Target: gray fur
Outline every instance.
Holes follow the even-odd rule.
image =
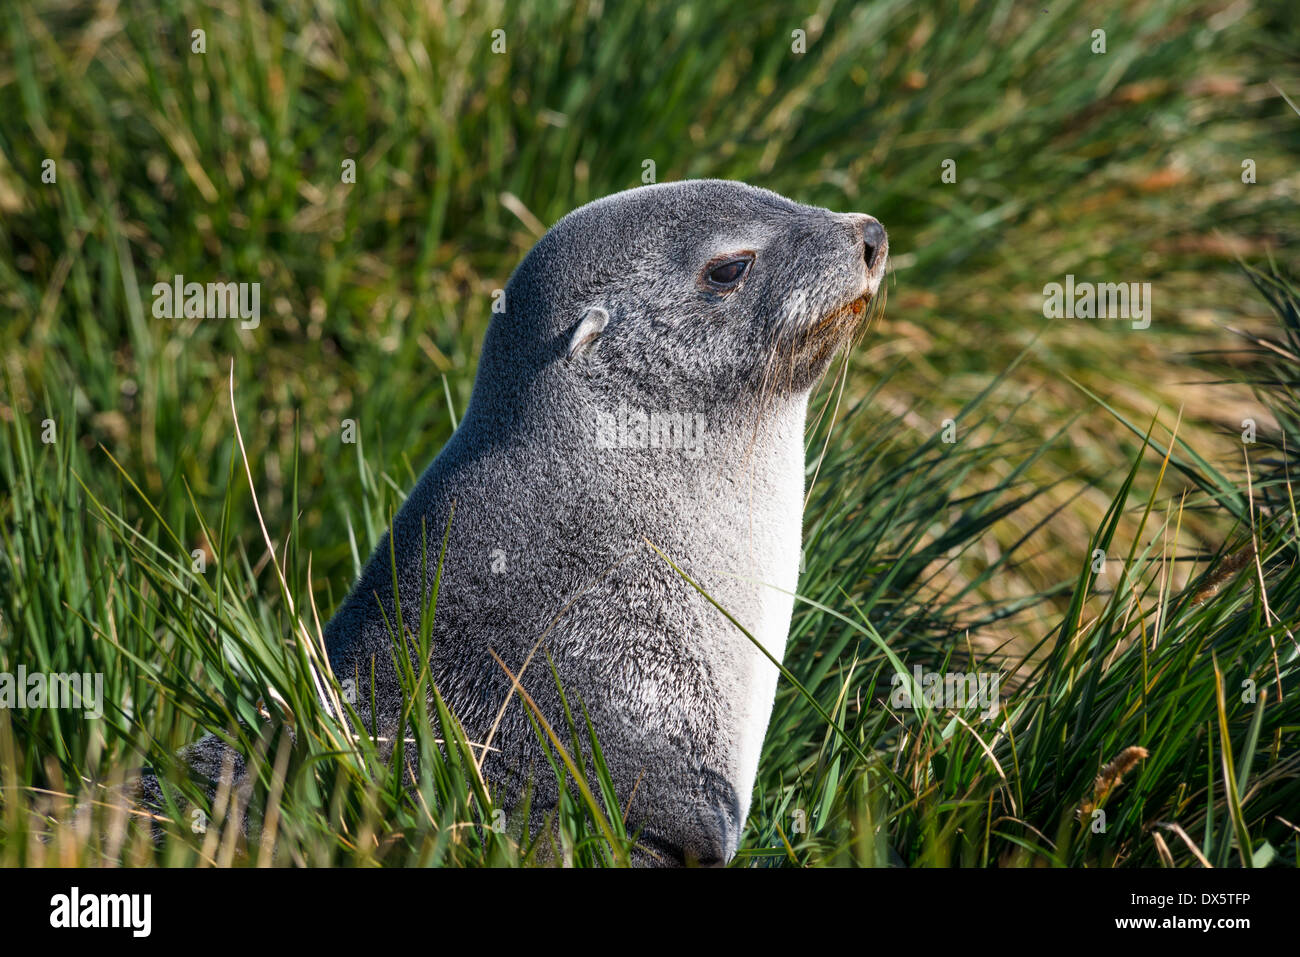
[[[885,256],[883,231],[870,218],[809,207],[742,183],[702,180],[643,187],[600,199],[565,216],[530,251],[507,283],[504,312],[494,316],[484,342],[471,401],[459,429],[421,478],[395,519],[393,531],[402,622],[417,635],[425,580],[422,551],[434,565],[455,503],[433,630],[432,679],[475,743],[484,740],[512,686],[490,650],[517,676],[540,638],[542,643],[521,682],[555,728],[566,727],[545,653],[553,660],[570,703],[582,702],[591,716],[631,832],[642,832],[646,851],[639,861],[721,863],[733,856],[748,811],[757,752],[771,709],[775,670],[742,633],[688,584],[646,542],[659,548],[755,634],[775,613],[780,657],[793,598],[768,586],[783,579],[794,589],[804,482],[804,424],[809,390],[857,325],[854,316],[812,333],[821,320],[879,287]],[[389,635],[397,620],[387,534],[324,632],[331,665],[338,679],[354,678],[367,715],[372,661],[380,736],[396,736],[400,695]],[[535,819],[557,801],[554,776],[541,757],[524,702],[512,696],[483,769],[508,808],[531,778]],[[600,447],[598,424],[621,406],[635,411],[703,416],[701,448]],[[739,289],[725,295],[700,283],[701,270],[720,253],[754,252],[754,263]],[[874,230],[879,253],[868,270],[863,251],[863,229]],[[608,323],[590,319],[594,306],[607,312]]]

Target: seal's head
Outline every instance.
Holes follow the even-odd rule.
[[[852,337],[880,289],[888,251],[885,230],[872,216],[805,206],[766,190],[731,181],[692,180],[643,187],[605,197],[573,212],[556,224],[519,265],[506,290],[506,312],[496,317],[484,347],[485,360],[499,352],[515,372],[526,358],[536,374],[548,369],[583,382],[584,387],[659,408],[673,407],[684,396],[695,409],[724,404],[746,397],[805,394],[826,369],[834,353]]]

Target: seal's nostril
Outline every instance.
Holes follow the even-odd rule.
[[[873,269],[878,263],[878,257],[885,242],[885,231],[878,221],[869,217],[862,227],[863,242],[864,246],[863,257],[868,270]]]

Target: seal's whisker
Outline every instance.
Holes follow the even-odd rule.
[[[804,500],[804,509],[806,510],[818,477],[822,463],[825,459],[838,415],[844,385],[847,380],[848,351],[846,349],[836,377],[839,384],[838,392],[835,391],[835,382],[832,383],[832,391],[836,396],[835,408],[827,428],[825,441],[812,477],[808,484],[807,490]]]

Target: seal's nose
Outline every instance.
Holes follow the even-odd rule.
[[[863,258],[869,272],[882,263],[887,246],[886,232],[877,219],[869,216],[862,216],[861,232],[863,243]]]

